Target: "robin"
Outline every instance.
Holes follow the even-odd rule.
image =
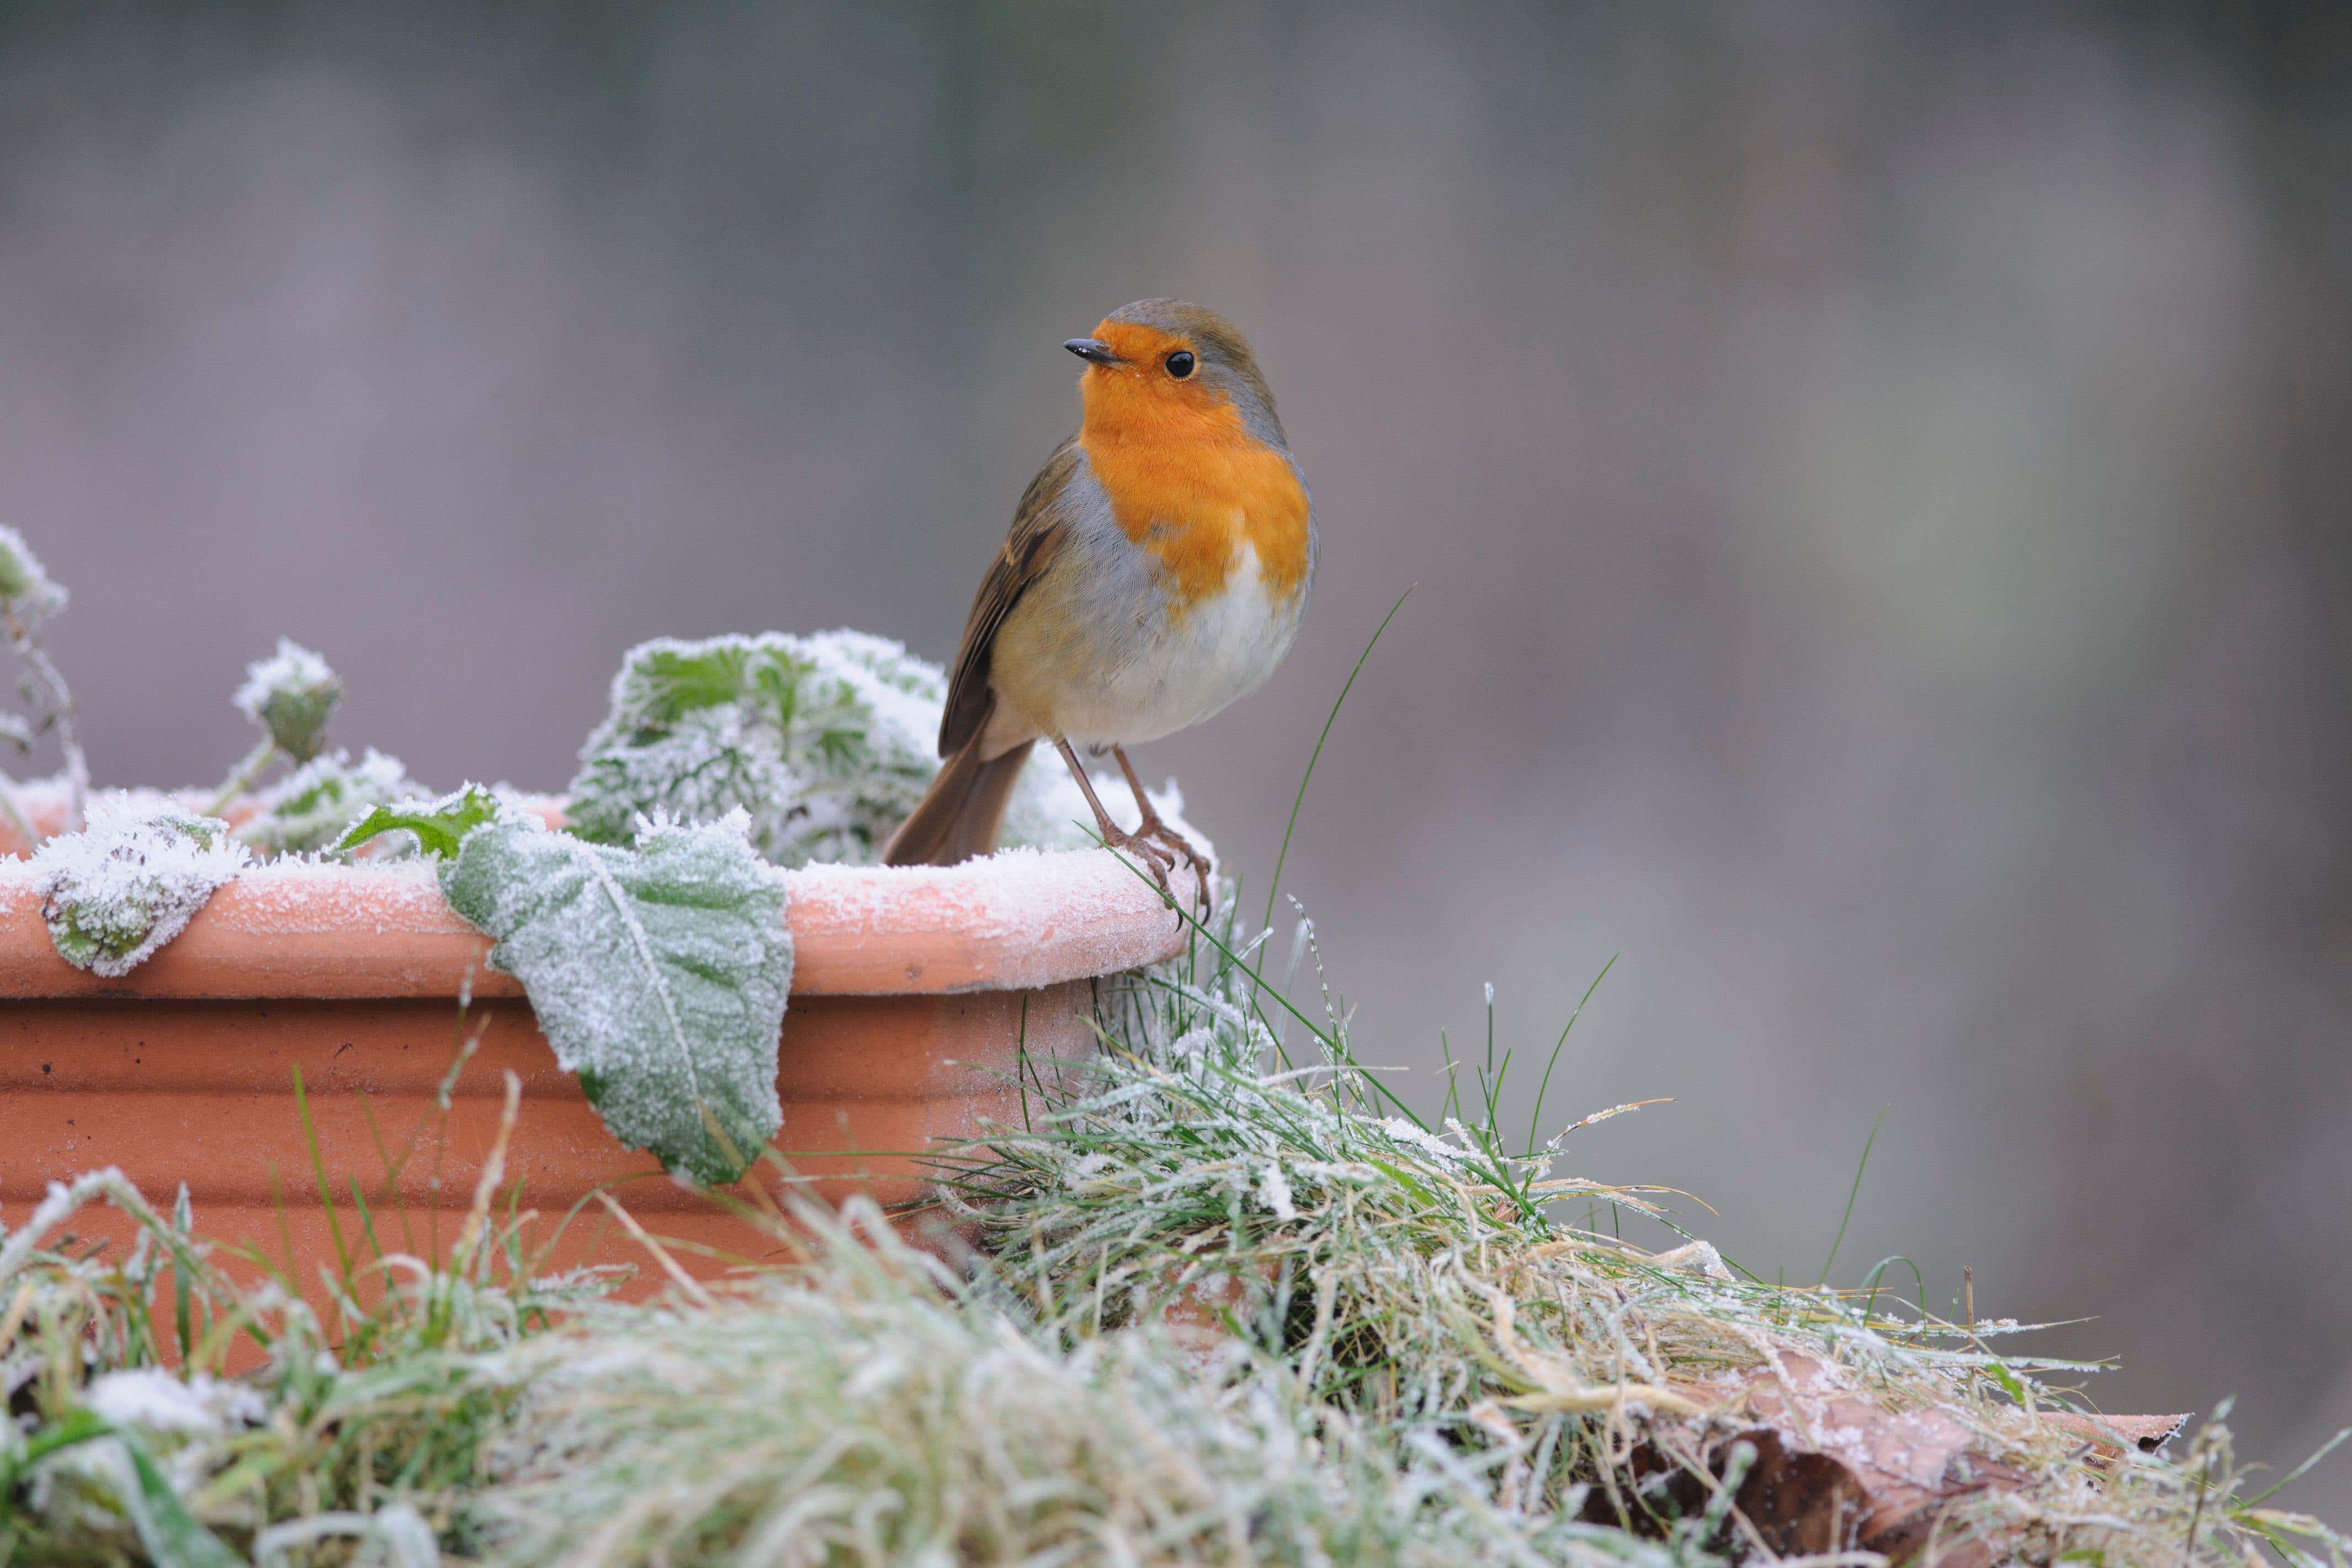
[[[992,851],[1014,782],[1037,740],[1055,744],[1092,808],[1103,842],[1143,858],[1164,892],[1178,858],[1205,873],[1201,852],[1156,813],[1123,749],[1200,723],[1263,684],[1290,648],[1306,603],[1317,553],[1311,501],[1265,382],[1241,332],[1215,312],[1186,301],[1156,298],[1128,304],[1064,347],[1087,363],[1079,379],[1081,428],[1055,450],[1024,493],[1006,541],[979,589],[956,661],[939,738],[943,768],[884,852],[887,864],[951,864]],[[1076,747],[1114,757],[1139,806],[1139,830],[1123,831],[1105,810]]]

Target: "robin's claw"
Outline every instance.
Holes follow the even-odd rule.
[[[1171,879],[1177,859],[1170,851],[1146,834],[1115,831],[1104,839],[1105,846],[1115,851],[1126,850],[1142,862],[1160,893],[1173,908],[1179,905]],[[1182,915],[1180,906],[1177,917],[1181,924]]]
[[[1193,874],[1198,903],[1202,913],[1207,913],[1211,894],[1209,878],[1212,862],[1184,834],[1156,816],[1142,831],[1143,835],[1181,858]]]
[[[1186,836],[1161,820],[1154,825],[1150,835],[1181,857],[1204,885],[1213,863]]]

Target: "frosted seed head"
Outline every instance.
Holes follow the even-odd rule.
[[[0,524],[0,607],[26,627],[61,611],[68,601],[66,590],[52,580],[19,532],[13,528]]]
[[[281,637],[274,655],[248,665],[246,679],[233,697],[236,707],[250,720],[267,730],[275,744],[298,762],[308,762],[320,752],[328,722],[341,694],[342,683],[320,655]]]

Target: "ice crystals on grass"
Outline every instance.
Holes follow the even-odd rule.
[[[1461,1166],[1472,1157],[1465,1149],[1446,1142],[1423,1128],[1397,1115],[1381,1119],[1379,1125],[1389,1136],[1447,1166]]]
[[[179,934],[213,894],[247,866],[250,852],[232,837],[227,823],[170,805],[113,799],[94,804],[88,831],[45,841],[32,857],[43,915],[58,952],[69,962],[104,978],[123,977]]]
[[[197,1374],[185,1381],[161,1369],[146,1368],[106,1373],[90,1382],[82,1396],[90,1410],[112,1425],[140,1427],[152,1432],[219,1436],[235,1427],[256,1426],[267,1416],[267,1404],[259,1391],[249,1386]]]
[[[298,762],[307,762],[319,754],[329,721],[342,692],[342,683],[321,656],[281,636],[275,654],[248,665],[246,679],[232,697],[235,705],[249,720],[265,729],[278,747]]]
[[[1268,1160],[1259,1174],[1256,1189],[1259,1201],[1279,1219],[1288,1221],[1297,1218],[1292,1188],[1278,1160]]]

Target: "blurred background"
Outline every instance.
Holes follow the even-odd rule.
[[[1948,1310],[1972,1266],[1979,1313],[2088,1321],[2040,1336],[2045,1352],[2121,1357],[2093,1389],[2110,1410],[2206,1410],[2233,1392],[2246,1449],[2288,1462],[2352,1417],[2352,10],[2336,7],[1539,6],[887,5],[653,7],[567,5],[16,6],[0,15],[0,505],[76,595],[51,642],[79,695],[102,782],[212,781],[247,745],[227,694],[281,631],[324,651],[350,683],[337,739],[397,753],[420,778],[562,788],[624,647],[648,635],[856,625],[944,660],[1024,481],[1076,418],[1068,338],[1139,295],[1197,297],[1242,323],[1267,367],[1326,530],[1315,604],[1290,663],[1264,692],[1202,729],[1145,750],[1262,897],[1294,790],[1333,697],[1391,601],[1416,584],[1330,734],[1284,879],[1311,912],[1361,1050],[1435,1105],[1440,1031],[1483,1052],[1488,980],[1517,1120],[1571,1005],[1621,953],[1560,1059],[1545,1121],[1657,1094],[1676,1102],[1574,1134],[1574,1168],[1701,1194],[1685,1218],[1763,1274],[1820,1272],[1874,1118],[1885,1114],[1834,1277],[1906,1253]],[[2352,1460],[2340,1454],[2284,1500],[2352,1518]]]

